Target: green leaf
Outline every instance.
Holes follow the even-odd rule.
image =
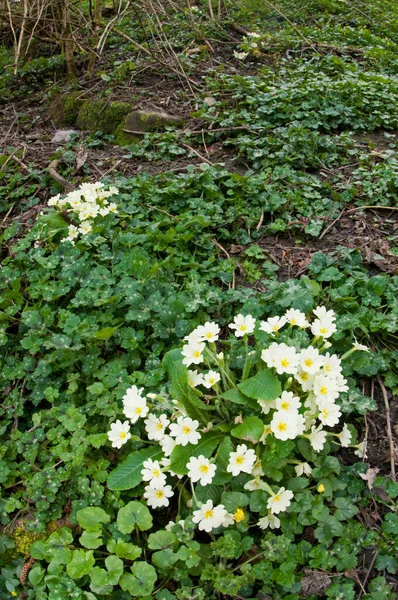
[[[132,575],[128,573],[124,573],[121,578],[119,583],[123,591],[128,591],[133,596],[146,596],[152,593],[157,577],[156,571],[154,567],[145,562],[139,561],[141,562],[135,562],[133,566],[131,567]]]
[[[257,401],[245,395],[236,389],[231,389],[224,392],[220,397],[233,403],[251,407],[258,410],[259,408]]]
[[[260,418],[255,416],[252,416],[247,418],[240,424],[235,428],[231,430],[231,434],[238,439],[248,441],[253,443],[257,443],[263,434],[265,426],[263,422]]]
[[[130,533],[135,527],[136,524],[142,532],[143,531],[151,528],[153,523],[152,516],[148,508],[144,505],[137,501],[131,501],[118,511],[117,520],[117,526],[120,532],[124,534]]]
[[[99,507],[87,507],[76,512],[76,517],[79,525],[88,531],[97,531],[101,529],[101,523],[107,523],[110,521],[110,517],[106,511]]]
[[[93,556],[93,551],[89,550],[86,552],[80,549],[73,551],[72,561],[67,564],[66,569],[69,576],[73,579],[78,579],[89,573],[91,568],[95,565],[95,560]]]
[[[358,508],[347,498],[341,497],[335,498],[335,504],[336,510],[334,514],[335,518],[339,520],[339,521],[343,520],[347,520],[351,518],[358,513]]]
[[[315,529],[314,534],[317,539],[322,543],[329,545],[333,542],[333,537],[341,537],[344,530],[342,524],[333,516],[329,516]]]
[[[171,532],[165,530],[161,530],[156,532],[149,535],[148,540],[148,547],[153,550],[157,550],[161,549],[162,550],[166,548],[171,547],[177,540],[176,536]]]
[[[43,578],[45,574],[45,571],[40,565],[36,564],[29,572],[29,582],[35,587],[39,585]]]
[[[112,585],[117,585],[122,574],[124,569],[124,565],[123,561],[119,558],[113,555],[106,557],[105,560],[105,565],[108,571],[109,575],[109,579],[108,583]]]
[[[197,445],[189,444],[185,446],[176,446],[173,450],[170,457],[171,461],[170,465],[170,469],[176,473],[182,475],[187,473],[186,465],[190,458],[202,455],[208,458],[211,456],[214,450],[219,443],[225,436],[224,432],[216,431],[210,431],[210,432],[203,434]]]
[[[274,400],[280,396],[282,391],[281,384],[277,376],[270,369],[264,369],[252,377],[238,384],[238,389],[246,395],[257,400],[269,401]]]
[[[80,536],[79,541],[82,546],[88,549],[95,549],[102,545],[102,539],[101,530],[96,531],[84,531],[82,535]]]
[[[224,492],[221,497],[221,502],[229,513],[233,513],[239,508],[246,507],[249,503],[249,498],[246,494],[239,492]]]
[[[119,538],[117,541],[113,539],[109,540],[107,546],[107,550],[112,553],[121,558],[125,558],[132,561],[139,557],[143,553],[141,548],[130,543],[126,542]]]
[[[100,330],[93,335],[94,338],[99,339],[105,340],[109,340],[115,332],[119,329],[120,325],[119,326],[113,327],[107,327]]]
[[[155,460],[160,459],[163,454],[162,450],[159,446],[155,445],[133,453],[113,471],[109,475],[107,482],[109,489],[118,491],[131,489],[137,486],[142,480],[141,471],[143,467],[143,462],[149,458]]]

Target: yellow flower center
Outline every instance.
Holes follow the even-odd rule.
[[[325,419],[328,418],[329,414],[329,411],[327,409],[323,409],[322,411],[322,415],[323,415]]]
[[[291,404],[286,401],[284,401],[281,406],[282,409],[284,410],[288,410],[290,406],[290,405]]]
[[[158,478],[160,475],[160,474],[159,470],[155,468],[156,469],[153,469],[152,473],[154,477]]]
[[[326,386],[322,386],[319,391],[320,394],[323,395],[327,395],[328,389]]]
[[[272,330],[274,331],[278,331],[278,326],[277,325],[273,325]]]
[[[280,502],[281,498],[280,495],[276,494],[278,495],[275,495],[272,499],[273,502]]]
[[[142,407],[136,407],[135,410],[135,414],[140,415],[142,412]]]
[[[236,457],[236,464],[240,465],[243,464],[244,460],[244,457],[240,455]]]
[[[234,514],[234,517],[236,522],[240,522],[244,520],[245,516],[245,514],[243,510],[239,508],[238,508]]]
[[[312,360],[308,358],[308,359],[305,360],[305,364],[307,367],[311,367],[314,364]]]
[[[126,432],[122,431],[120,434],[120,439],[122,439],[126,438],[127,434]]]
[[[200,468],[200,472],[203,473],[207,473],[209,472],[209,468],[208,465],[201,465]]]
[[[272,433],[271,427],[267,426],[269,427],[265,427],[264,431],[264,435],[268,435]]]
[[[191,429],[188,426],[184,426],[182,430],[185,435],[187,435],[191,433]]]
[[[301,378],[303,381],[307,381],[308,379],[308,374],[304,372],[302,373],[301,374]]]
[[[195,358],[199,358],[201,355],[200,351],[199,350],[195,350],[193,353],[193,357]]]
[[[207,339],[211,339],[213,336],[214,335],[210,332],[207,332],[205,335],[205,336]]]
[[[331,366],[328,364],[325,365],[325,370],[328,372],[332,371],[331,370]]]
[[[212,518],[213,516],[213,510],[207,510],[204,514],[205,519]]]
[[[323,335],[327,333],[328,333],[328,329],[323,327],[324,328],[320,328],[320,333]]]
[[[283,422],[280,422],[277,427],[280,432],[288,430],[287,429],[287,424]]]
[[[290,321],[291,326],[292,325],[296,325],[297,323],[297,322],[293,317]]]
[[[247,330],[247,326],[245,325],[240,325],[239,327],[240,331],[245,331]]]
[[[214,385],[215,383],[215,379],[213,378],[209,378],[209,380],[208,380],[211,385]]]
[[[156,429],[160,431],[161,430],[163,429],[163,424],[160,422],[156,424]]]
[[[290,362],[287,358],[285,358],[281,360],[281,366],[283,366],[285,368],[289,366]]]
[[[157,490],[155,495],[156,495],[157,498],[160,499],[164,497],[164,491],[162,490]]]

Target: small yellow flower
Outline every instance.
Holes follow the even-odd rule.
[[[239,508],[235,511],[234,516],[236,522],[240,522],[244,520],[245,516],[245,515],[244,511],[240,508]]]
[[[318,486],[317,490],[319,493],[323,493],[325,491],[325,487],[322,483]]]
[[[12,591],[11,594],[11,596],[16,597],[18,595],[16,591]]]

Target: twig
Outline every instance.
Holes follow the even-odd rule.
[[[7,218],[11,212],[15,205],[15,201],[11,206],[7,213],[3,219],[0,226],[1,228],[5,222]],[[0,406],[2,406],[1,404]]]
[[[362,585],[361,584],[361,589],[358,596],[358,600],[360,600],[362,596],[363,591],[369,578],[371,572],[373,568],[376,558],[378,554],[378,551],[375,551],[372,559],[370,564],[366,575]]]
[[[153,210],[155,210],[162,213],[166,215],[170,218],[179,222],[179,219],[166,211],[157,207],[153,206],[154,205],[143,204],[143,206],[145,206]]]
[[[300,31],[288,17],[282,12],[273,4],[268,0],[264,0],[265,3],[274,10],[287,21],[290,25],[302,39],[303,40],[318,54],[320,54],[317,49],[315,45],[310,42]]]
[[[255,229],[258,230],[261,228],[263,222],[264,216],[264,210],[262,209],[261,215],[258,223]]]
[[[54,159],[49,165],[47,169],[51,177],[64,188],[67,193],[74,191],[75,187],[69,182],[59,174],[58,174],[56,170],[58,166],[62,161],[59,159]]]
[[[359,210],[370,209],[382,209],[396,211],[398,210],[398,207],[385,206],[379,205],[367,205],[365,206],[357,207],[349,210],[345,213],[348,214],[355,212]]]
[[[393,438],[392,433],[389,402],[386,389],[379,375],[377,375],[377,380],[381,389],[384,401],[386,416],[386,424],[387,434],[389,442],[390,454],[391,476],[394,481],[396,480],[395,465],[395,447]]]
[[[187,144],[183,143],[181,143],[182,146],[190,150],[202,160],[208,164],[211,165],[213,165],[213,163],[200,154],[200,153],[193,148]]]
[[[230,255],[222,245],[214,238],[213,237],[211,241],[213,242],[214,246],[215,245],[226,255],[228,259],[230,259]]]
[[[339,221],[345,210],[345,208],[343,208],[343,209],[337,218],[330,223],[324,230],[320,236],[319,239],[320,241],[332,227]]]

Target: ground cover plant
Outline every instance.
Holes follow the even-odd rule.
[[[64,56],[57,53],[21,64],[17,79],[8,68],[1,77],[4,148],[0,159],[1,263],[0,276],[0,423],[2,438],[0,449],[0,597],[38,600],[154,598],[158,600],[287,599],[315,598],[389,600],[397,597],[398,484],[395,479],[397,443],[397,248],[396,63],[398,16],[394,3],[326,0],[251,4],[250,0],[210,8],[208,3],[167,7],[160,21],[137,6],[136,19],[122,18],[109,36],[90,83],[98,98],[125,102],[133,96],[137,108],[171,108],[185,119],[183,128],[144,133],[117,146],[115,134],[77,131],[63,147],[50,142],[54,130],[46,109],[60,91],[86,92],[86,54],[75,58],[82,71],[73,82],[63,80]],[[3,48],[0,63],[10,63],[11,48]],[[159,63],[159,48],[168,49],[168,62]],[[152,64],[145,48],[156,46]],[[17,97],[27,87],[28,102]]]

